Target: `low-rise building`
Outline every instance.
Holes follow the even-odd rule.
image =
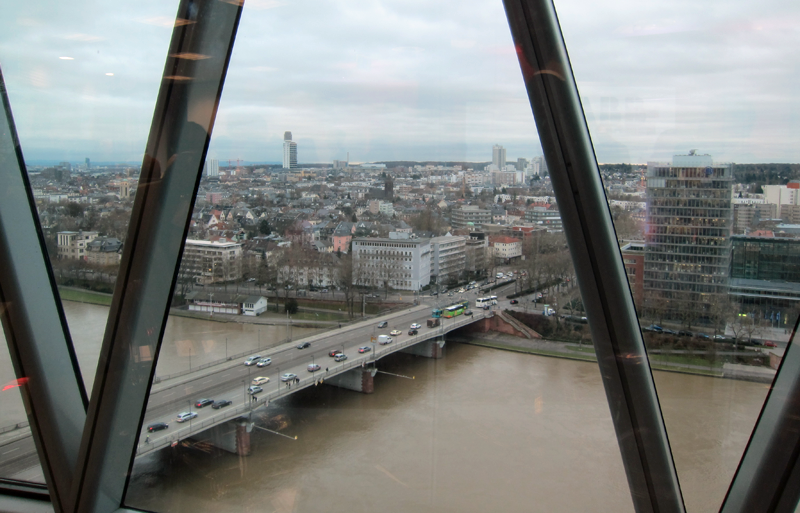
[[[122,246],[122,242],[118,239],[111,237],[96,237],[86,245],[85,252],[85,259],[88,263],[101,266],[109,266],[118,265],[121,257]]]
[[[77,232],[71,231],[62,231],[57,234],[58,259],[65,259],[86,260],[86,246],[98,236],[98,232],[91,231],[87,232],[81,231]]]
[[[466,237],[460,236],[443,236],[430,239],[431,249],[431,279],[439,284],[446,283],[458,279],[465,269],[466,261]]]
[[[238,243],[222,241],[209,241],[186,239],[180,270],[181,277],[189,277],[199,284],[219,283],[240,280],[242,276],[242,244]]]
[[[400,290],[419,290],[430,283],[431,263],[431,245],[429,239],[354,238],[352,242],[353,258],[353,278],[355,284],[379,288],[388,288]]]
[[[522,253],[522,241],[519,239],[507,236],[493,236],[489,238],[489,245],[492,251],[492,255],[496,261],[501,261],[504,263],[508,263],[513,259],[521,257]]]

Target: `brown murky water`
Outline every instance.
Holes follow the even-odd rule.
[[[379,370],[414,378],[377,374],[374,395],[365,395],[326,386],[305,391],[273,404],[263,411],[255,424],[297,438],[290,439],[255,428],[251,434],[253,455],[243,458],[199,445],[141,458],[135,466],[127,497],[128,505],[156,511],[363,512],[456,511],[460,512],[517,511],[632,511],[631,501],[598,369],[595,364],[511,353],[451,343],[443,360],[431,360],[400,354],[380,361]],[[766,392],[764,385],[678,374],[658,373],[657,380],[689,511],[717,511],[726,490]]]

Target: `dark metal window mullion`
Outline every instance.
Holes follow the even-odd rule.
[[[591,141],[555,10],[551,0],[503,0],[529,98],[547,163],[590,327],[635,508],[641,512],[684,512],[684,506],[642,337]]]
[[[72,497],[75,512],[112,512],[122,505],[140,428],[142,423],[174,289],[181,256],[242,9],[242,3],[213,0],[181,0],[154,114],[117,283],[104,338],[81,445]]]
[[[54,509],[62,512],[64,499],[69,496],[88,402],[75,352],[50,265],[36,207],[13,120],[3,77],[0,70],[0,207],[0,312],[10,355],[30,424],[32,436],[31,451],[36,448]]]

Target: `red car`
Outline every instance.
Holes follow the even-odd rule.
[[[341,350],[335,349],[336,350],[332,350],[327,354],[331,357],[334,357],[342,352]]]

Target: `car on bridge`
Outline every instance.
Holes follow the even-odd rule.
[[[269,382],[269,378],[267,377],[257,377],[252,380],[251,384],[254,385],[260,385],[265,384]]]
[[[293,373],[284,373],[280,378],[282,382],[287,382],[295,380],[297,377],[297,375]]]
[[[360,353],[366,353],[371,351],[371,347],[367,346],[363,346],[358,349],[359,354]]]
[[[317,364],[313,363],[315,364],[309,364],[307,368],[308,371],[311,372],[319,371],[321,367],[319,366],[321,365]]]
[[[473,312],[471,310],[467,310],[462,314],[465,316],[473,316]]]
[[[182,412],[177,415],[177,422],[182,423],[188,421],[197,417],[199,415],[195,412]]]
[[[212,405],[214,401],[212,399],[204,398],[199,400],[194,404],[198,408],[202,408],[209,405]]]
[[[169,427],[167,423],[161,422],[157,422],[159,423],[155,423],[148,425],[147,430],[149,432],[153,432],[163,430],[168,428]]]
[[[262,358],[261,355],[256,355],[247,358],[244,363],[245,366],[251,366],[257,364],[258,361]]]
[[[418,334],[418,330],[416,329],[410,329],[407,334],[413,336]]]
[[[232,404],[232,400],[218,400],[213,403],[212,408],[215,409],[219,409],[228,406]]]
[[[271,364],[271,358],[267,357],[268,358],[264,358],[260,359],[256,365],[260,368],[267,366]]]
[[[250,386],[248,389],[248,394],[253,395],[263,392],[263,388],[259,386]]]
[[[335,357],[338,354],[342,352],[341,350],[337,349],[333,349],[327,354],[331,357]]]
[[[383,321],[379,323],[377,327],[380,328],[386,328],[388,326],[388,322],[387,321]]]
[[[390,335],[393,336],[400,336],[402,332],[400,330],[396,329],[391,331],[390,330]]]
[[[418,323],[414,323],[410,325],[410,329],[421,329],[422,325]]]
[[[390,336],[386,335],[379,335],[378,338],[378,343],[382,345],[390,344],[392,342],[392,338]]]
[[[347,355],[343,353],[339,353],[334,357],[334,361],[339,362],[343,361],[347,359]]]
[[[304,342],[296,346],[297,347],[295,348],[303,350],[302,349],[308,348],[312,345],[311,344],[310,342]]]

